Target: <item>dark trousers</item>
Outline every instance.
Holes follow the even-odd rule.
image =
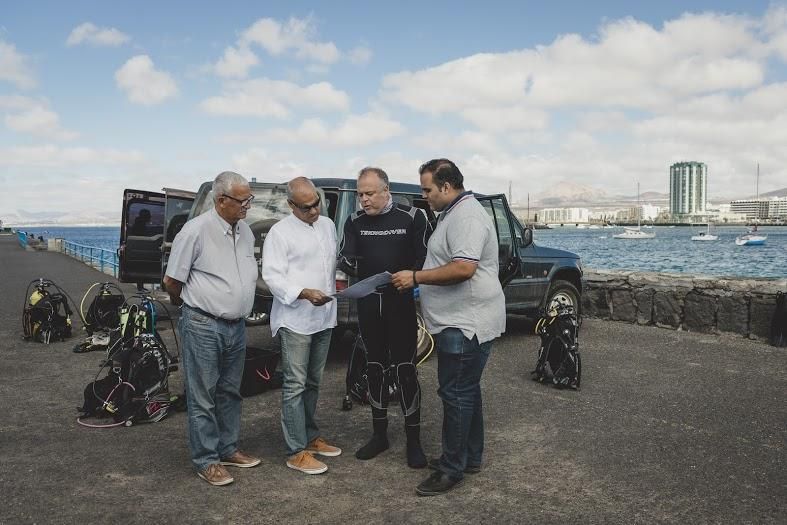
[[[434,336],[438,355],[438,377],[439,385],[438,394],[442,400],[444,413],[442,431],[442,443],[443,451],[440,461],[440,469],[450,477],[458,480],[463,478],[463,472],[468,465],[481,466],[484,443],[484,429],[480,380],[492,346],[492,340],[479,345],[477,337],[468,340],[458,328],[448,328]]]

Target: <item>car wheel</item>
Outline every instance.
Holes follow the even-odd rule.
[[[269,315],[266,313],[261,313],[252,311],[246,318],[245,321],[246,326],[260,326],[269,323]]]
[[[548,312],[557,305],[573,306],[578,318],[581,318],[581,310],[580,295],[576,287],[570,282],[562,280],[555,280],[550,286],[545,305],[545,310]]]

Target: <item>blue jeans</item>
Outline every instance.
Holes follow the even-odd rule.
[[[484,443],[484,429],[480,380],[492,346],[492,340],[479,345],[477,337],[468,340],[458,328],[447,328],[434,337],[438,354],[438,377],[439,385],[438,394],[443,401],[442,452],[439,469],[452,478],[458,480],[463,478],[465,469],[468,465],[481,466]]]
[[[209,318],[184,305],[178,327],[182,346],[187,405],[189,446],[193,465],[198,470],[202,470],[209,465],[236,452],[240,426],[241,404],[240,385],[246,350],[246,335],[244,322],[228,323]]]
[[[281,344],[281,356],[283,380],[282,393],[282,408],[281,423],[288,455],[293,455],[305,449],[310,442],[320,436],[315,417],[319,388],[329,349],[332,329],[328,329],[309,335],[298,334],[286,328],[279,328],[278,333]]]

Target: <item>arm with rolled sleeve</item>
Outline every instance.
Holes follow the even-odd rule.
[[[290,281],[288,273],[289,264],[288,257],[287,238],[274,227],[266,237],[263,246],[262,277],[274,296],[285,305],[292,305],[299,297],[304,287]]]

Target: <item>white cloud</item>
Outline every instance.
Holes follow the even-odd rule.
[[[21,89],[28,89],[36,87],[36,81],[28,64],[28,58],[17,51],[15,46],[0,39],[0,81],[6,81],[10,82]]]
[[[18,95],[0,95],[0,110],[26,110],[31,109],[40,105],[39,101],[30,97]]]
[[[292,17],[284,24],[274,19],[268,18],[259,19],[250,27],[243,32],[240,42],[257,44],[266,50],[271,55],[278,56],[292,51],[297,59],[326,64],[335,63],[340,57],[340,53],[336,46],[333,42],[321,42],[317,40],[317,30],[314,21],[311,17],[303,19]]]
[[[259,59],[253,51],[246,46],[238,47],[227,47],[221,59],[214,66],[217,75],[224,78],[246,78],[250,69],[259,64]]]
[[[284,155],[272,153],[262,148],[255,147],[245,152],[233,155],[230,164],[231,168],[249,179],[256,177],[258,182],[282,182],[298,176],[315,176],[307,166]]]
[[[155,105],[178,94],[177,85],[170,74],[156,69],[150,57],[146,55],[138,55],[128,60],[115,74],[115,79],[118,87],[125,91],[130,101],[137,104],[146,105]]]
[[[36,106],[21,113],[5,116],[5,122],[8,127],[14,131],[24,133],[28,133],[37,136],[57,140],[72,140],[78,137],[78,133],[63,129],[60,124],[59,117],[55,112],[40,106]]]
[[[306,119],[297,129],[273,129],[263,135],[269,140],[295,144],[306,143],[329,147],[349,147],[362,146],[382,142],[403,134],[406,128],[400,123],[381,115],[366,114],[362,115],[351,115],[333,128],[320,119]]]
[[[131,40],[130,37],[122,32],[115,28],[100,28],[89,22],[86,22],[74,28],[67,38],[66,45],[70,47],[85,43],[97,46],[119,46]]]
[[[336,89],[330,83],[320,82],[303,87],[290,82],[261,78],[242,82],[234,82],[227,85],[223,94],[205,99],[199,104],[203,111],[215,115],[268,117],[283,119],[287,118],[292,110],[305,108],[320,111],[347,111],[350,103],[349,96],[344,92]]]
[[[47,144],[35,146],[19,146],[0,149],[0,165],[9,166],[40,167],[56,167],[60,168],[67,165],[85,165],[89,166],[95,164],[109,165],[140,164],[145,161],[145,157],[141,152],[110,149],[97,149],[86,147],[61,147],[56,145]]]
[[[668,165],[679,160],[700,160],[710,165],[709,194],[734,195],[737,189],[748,187],[755,161],[768,166],[769,189],[784,187],[787,180],[787,87],[781,65],[773,58],[787,59],[787,8],[772,8],[761,18],[709,13],[685,15],[658,28],[631,18],[604,23],[593,39],[573,34],[559,36],[547,45],[501,53],[476,54],[417,71],[401,71],[382,78],[380,102],[401,105],[429,116],[428,125],[411,143],[423,152],[452,157],[465,167],[465,174],[503,188],[510,179],[535,192],[560,179],[613,188],[641,179],[644,190],[668,191]],[[456,116],[473,126],[469,129],[456,125]]]
[[[598,41],[585,39],[575,34],[558,37],[552,44],[531,49],[495,54],[478,54],[416,72],[406,71],[389,75],[383,79],[382,98],[426,113],[439,114],[515,106],[524,109],[538,110],[582,106],[636,109],[651,111],[667,107],[682,96],[723,90],[752,88],[760,84],[764,78],[763,47],[752,34],[750,21],[744,18],[709,15],[687,15],[677,21],[669,22],[659,31],[644,23],[629,19],[613,22],[602,27]]]
[[[373,55],[373,53],[371,49],[365,46],[358,46],[348,51],[347,56],[348,60],[353,64],[358,65],[364,65],[370,62]]]

